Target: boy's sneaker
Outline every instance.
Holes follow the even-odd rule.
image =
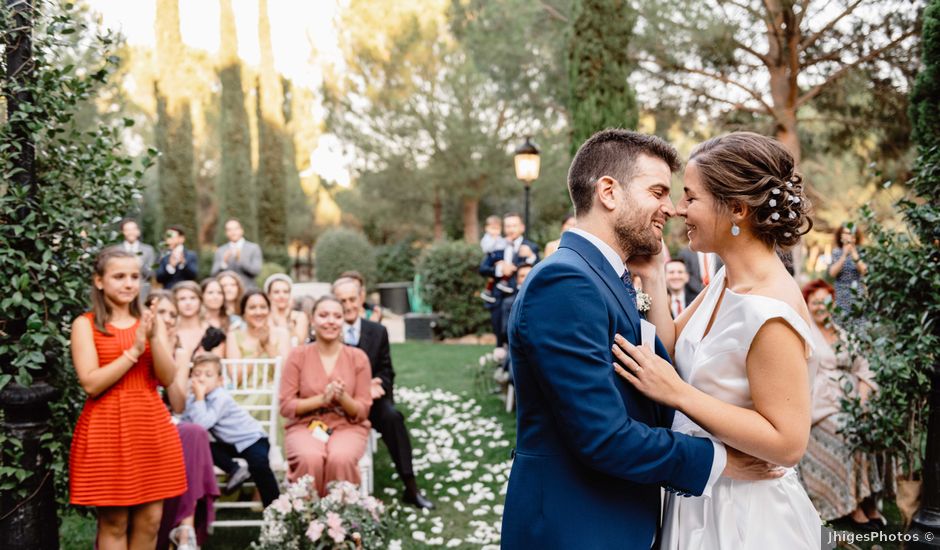
[[[490,291],[486,290],[482,290],[479,296],[484,302],[492,304],[496,302],[496,298],[492,295]]]
[[[501,282],[500,282],[496,284],[496,288],[505,294],[511,294],[514,292],[514,288],[513,288],[505,283]]]
[[[225,493],[227,494],[233,492],[241,486],[250,476],[248,466],[240,463],[238,468],[234,473],[229,476],[225,486]]]

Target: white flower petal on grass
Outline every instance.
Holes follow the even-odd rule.
[[[426,534],[422,531],[413,531],[412,533],[412,537],[416,540],[421,541],[425,541],[426,539]]]
[[[460,539],[456,538],[452,538],[446,543],[446,547],[455,547],[460,546],[463,541]]]
[[[393,539],[393,540],[389,542],[389,545],[388,550],[401,550],[402,548],[402,541],[399,539]]]

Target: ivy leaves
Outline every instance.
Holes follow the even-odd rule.
[[[151,148],[135,158],[123,152],[123,131],[134,123],[129,118],[110,124],[100,122],[94,102],[99,88],[112,75],[120,60],[109,53],[119,43],[113,35],[90,29],[88,17],[72,4],[33,0],[32,73],[29,79],[0,78],[3,95],[19,93],[19,100],[0,129],[0,279],[5,285],[0,301],[0,390],[12,383],[30,387],[38,377],[48,378],[59,391],[60,399],[52,404],[54,428],[43,435],[43,447],[52,453],[60,500],[67,492],[67,455],[73,423],[84,400],[71,366],[69,344],[70,322],[87,308],[87,296],[93,259],[99,250],[116,239],[114,225],[142,196],[141,178],[158,153]],[[31,473],[18,459],[23,443],[7,434],[0,437],[3,454],[0,469],[0,489],[18,488]],[[6,44],[15,41],[24,29],[11,24],[11,9],[4,3],[0,7],[0,36]],[[35,181],[30,184],[13,180],[26,171],[21,154],[31,146],[35,149]],[[14,134],[14,128],[24,129],[28,142]],[[83,112],[94,111],[91,117],[76,116]]]

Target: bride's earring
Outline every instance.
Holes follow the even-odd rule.
[[[740,233],[740,227],[733,221],[732,220],[731,235],[737,237]]]

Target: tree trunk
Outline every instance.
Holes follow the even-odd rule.
[[[479,242],[479,222],[478,218],[479,198],[472,198],[468,197],[463,199],[463,205],[462,214],[464,233],[464,240],[469,243],[473,244]]]

